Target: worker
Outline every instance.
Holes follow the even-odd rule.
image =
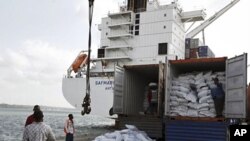
[[[157,84],[155,83],[150,83],[149,85],[148,94],[149,110],[151,114],[157,114],[157,105],[158,97],[157,88]]]
[[[152,93],[149,87],[146,87],[145,97],[146,95],[145,102],[147,104],[144,104],[145,108],[144,106],[144,114],[147,114],[152,112],[151,108],[152,104],[151,106]]]
[[[215,84],[214,87],[211,88],[211,91],[212,97],[214,101],[216,113],[216,117],[219,118],[219,117],[223,117],[222,114],[223,109],[224,107],[225,97],[225,93],[223,89],[222,84],[220,83],[218,78],[216,77],[217,78],[213,78],[214,84]]]
[[[23,135],[23,141],[54,141],[56,140],[53,132],[52,131],[51,127],[43,123],[43,112],[39,110],[37,111],[35,111],[33,115],[34,121],[33,123],[26,126]]]
[[[70,114],[69,113],[68,118],[65,122],[64,129],[64,131],[66,135],[66,141],[73,141],[75,130],[74,125],[73,116],[74,115]]]
[[[34,112],[33,114],[28,116],[25,123],[25,127],[30,124],[34,121]],[[33,112],[40,111],[40,106],[39,105],[35,105],[33,109]]]

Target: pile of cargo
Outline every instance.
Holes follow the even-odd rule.
[[[171,116],[179,116],[200,117],[215,117],[216,115],[214,104],[211,93],[211,88],[215,87],[214,83],[212,79],[216,77],[219,79],[220,83],[225,84],[225,72],[216,72],[212,73],[212,71],[211,71],[203,73],[204,72],[196,72],[183,74],[172,80],[172,86],[170,96],[170,112]]]
[[[185,57],[186,59],[195,58],[204,58],[215,57],[214,53],[213,52],[209,47],[202,44],[198,38],[194,39],[186,39],[185,48]]]
[[[151,139],[150,139],[145,132],[141,131],[138,130],[135,126],[131,125],[126,125],[127,129],[122,130],[120,131],[116,131],[111,133],[107,133],[103,135],[96,137],[94,141],[155,141]]]

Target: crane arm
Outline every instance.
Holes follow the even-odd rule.
[[[86,83],[86,94],[83,100],[83,104],[82,105],[83,109],[81,113],[83,116],[85,113],[88,114],[91,112],[90,102],[91,104],[90,93],[90,79],[89,81],[90,75],[90,64],[91,48],[91,32],[92,18],[93,14],[94,0],[88,0],[89,2],[89,32],[88,49],[88,59],[87,66]]]
[[[241,0],[234,0],[232,1],[218,12],[216,13],[208,19],[205,21],[200,25],[188,33],[186,34],[186,38],[192,38],[202,31],[203,30],[212,23],[216,20],[228,10],[234,6],[234,5],[240,1]]]

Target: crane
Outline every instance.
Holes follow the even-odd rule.
[[[198,26],[188,33],[186,34],[186,38],[192,38],[196,36],[196,35],[202,31],[203,33],[203,42],[205,42],[204,35],[204,29],[216,20],[228,10],[231,8],[241,0],[234,0],[232,1],[218,12],[216,13],[208,19],[202,23],[202,24]]]
[[[89,81],[90,75],[90,63],[91,47],[91,32],[92,18],[93,14],[94,0],[89,0],[89,32],[88,49],[87,63],[86,78],[86,94],[83,100],[83,105],[82,103],[83,110],[81,112],[82,115],[86,114],[84,113],[89,114],[91,112],[91,108],[90,105],[91,101],[90,96],[90,79]]]

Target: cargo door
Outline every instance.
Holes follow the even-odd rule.
[[[170,69],[170,65],[169,61],[170,59],[166,57],[165,64],[165,77],[164,75],[165,79],[165,92],[164,97],[165,95],[165,100],[164,104],[165,102],[164,108],[165,106],[165,115],[168,116],[170,115],[170,105],[169,107],[170,102],[170,98],[171,84],[171,76],[170,76],[171,74]]]
[[[164,94],[163,96],[164,92],[164,67],[165,67],[163,63],[161,61],[159,64],[159,70],[158,85],[158,104],[159,102],[158,107],[158,111],[157,109],[158,113],[158,116],[163,116],[164,108],[163,110],[163,105],[162,105],[164,101]]]
[[[243,54],[243,55],[228,59],[226,63],[226,88],[225,93],[226,91],[225,100],[225,113],[227,118],[245,118],[246,116],[246,100],[247,72],[247,54]]]
[[[115,68],[114,86],[114,93],[113,110],[114,114],[123,114],[123,86],[124,80],[123,82],[124,74],[124,68],[117,66]]]

